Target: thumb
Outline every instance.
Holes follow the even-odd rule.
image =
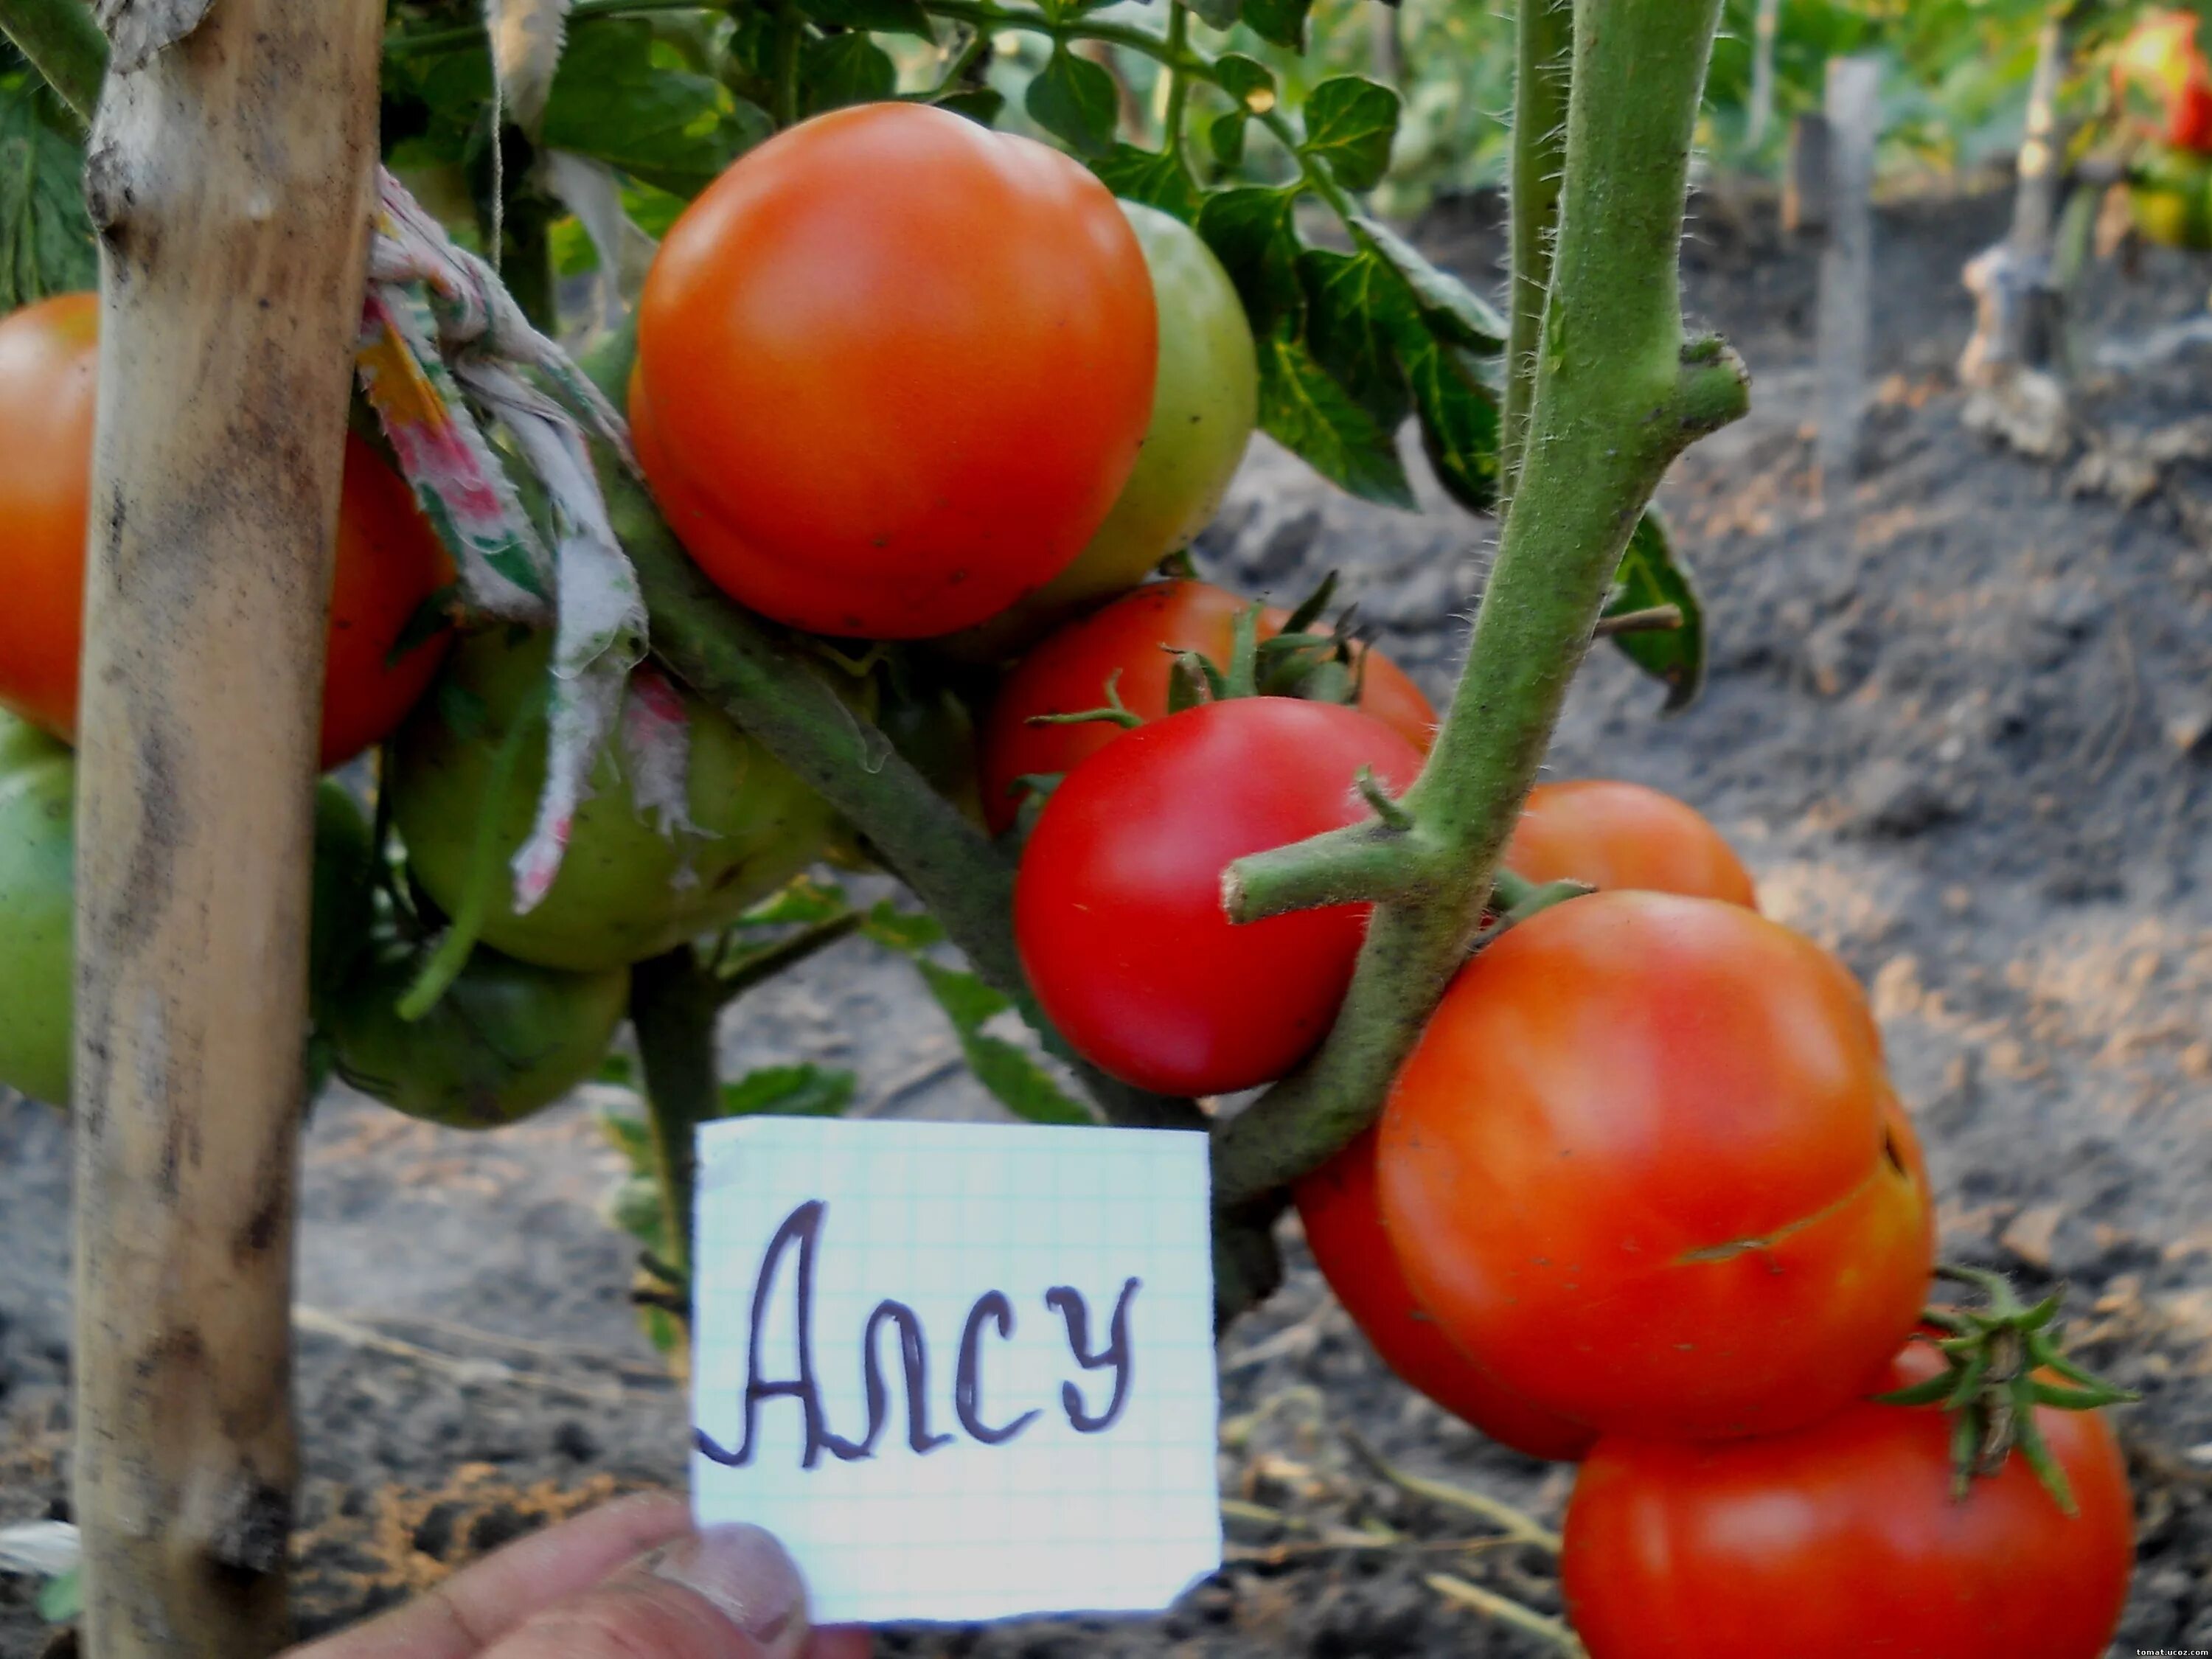
[[[483,1650],[480,1659],[804,1659],[811,1636],[804,1583],[794,1565],[771,1534],[754,1526],[733,1525],[712,1528],[677,1540],[588,1590],[538,1613]]]

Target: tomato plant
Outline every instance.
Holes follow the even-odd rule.
[[[576,808],[559,875],[541,903],[518,914],[507,863],[529,835],[544,778],[544,711],[536,696],[545,678],[550,647],[544,636],[489,633],[471,637],[454,650],[441,687],[398,733],[388,786],[412,877],[448,915],[462,915],[475,892],[483,915],[477,936],[498,951],[538,966],[589,972],[639,961],[725,925],[814,860],[830,829],[830,809],[780,763],[694,695],[678,694],[690,732],[687,787],[691,826],[662,832],[635,804],[620,751],[611,746],[600,756],[589,794]]]
[[[2130,215],[2136,229],[2148,240],[2165,246],[2199,251],[2212,248],[2212,156],[2178,148],[2160,147],[2136,158],[2130,168],[2127,186]]]
[[[1859,1399],[1812,1425],[1772,1437],[1701,1444],[1607,1437],[1580,1468],[1565,1523],[1562,1567],[1568,1610],[1593,1659],[1856,1659],[1875,1652],[1900,1659],[2099,1659],[2116,1630],[2133,1564],[2132,1513],[2120,1451],[2102,1414],[2036,1407],[2037,1427],[2069,1484],[2079,1513],[2068,1515],[2017,1455],[1954,1497],[1952,1430],[1942,1412]],[[1880,1387],[1903,1388],[1942,1369],[1928,1348],[1915,1343],[1896,1356]]]
[[[1539,1459],[1579,1459],[1595,1438],[1589,1426],[1551,1413],[1508,1388],[1484,1366],[1451,1342],[1437,1320],[1414,1299],[1380,1215],[1376,1189],[1375,1132],[1370,1130],[1295,1188],[1297,1209],[1316,1264],[1342,1304],[1392,1371],[1403,1381],[1494,1440]]]
[[[1158,360],[1151,417],[1134,470],[1104,522],[1074,562],[1031,596],[957,642],[963,655],[997,657],[1032,640],[1054,621],[1144,582],[1166,556],[1188,545],[1213,517],[1244,454],[1257,415],[1257,371],[1251,331],[1240,301],[1220,263],[1193,230],[1171,215],[1126,200],[1121,204],[1143,249],[1152,281],[1158,320]]]
[[[1013,907],[1016,936],[1031,985],[1052,1022],[1082,1055],[1117,1078],[1164,1092],[1213,1095],[1279,1078],[1323,1036],[1342,996],[1364,927],[1364,907],[1334,906],[1237,928],[1221,914],[1221,872],[1234,858],[1359,821],[1366,811],[1352,785],[1361,768],[1371,768],[1385,788],[1402,791],[1419,772],[1419,752],[1386,725],[1352,708],[1279,697],[1244,697],[1200,705],[1130,732],[1074,769],[1046,805],[1023,854]]]
[[[2193,9],[2154,9],[2145,14],[2122,42],[2113,59],[2112,70],[2115,98],[2124,110],[2139,111],[2148,106],[2152,125],[2164,143],[2185,151],[2212,152],[2212,75],[2198,42],[2199,19]]]
[[[519,1121],[557,1099],[594,1073],[626,1012],[630,975],[626,966],[579,973],[533,966],[487,948],[477,947],[432,1009],[418,1021],[404,1020],[396,1006],[422,967],[423,948],[387,933],[319,1012],[318,1028],[330,1042],[336,1073],[349,1085],[410,1115],[459,1128],[494,1128]]]
[[[1156,307],[1141,246],[1107,190],[1076,161],[1044,146],[924,106],[884,103],[839,111],[799,125],[744,156],[695,201],[663,242],[641,297],[631,411],[641,459],[672,526],[715,582],[775,620],[829,635],[910,638],[948,633],[989,617],[1063,570],[1099,528],[1135,465],[1152,409],[1157,355]]]
[[[1753,879],[1731,848],[1708,821],[1687,805],[1659,791],[1630,782],[1606,780],[1579,780],[1536,786],[1527,800],[1505,855],[1506,865],[1524,879],[1539,884],[1575,879],[1600,889],[1637,889],[1711,898],[1756,908]]]
[[[1895,1135],[1879,1038],[1863,997],[1841,965],[1811,943],[1734,903],[1623,890],[1571,900],[1511,928],[1460,973],[1399,1077],[1383,1115],[1377,1165],[1382,1214],[1413,1292],[1456,1342],[1534,1402],[1606,1431],[1692,1438],[1772,1431],[1811,1421],[1855,1397],[1917,1320],[1933,1263],[1931,1206]]]
[[[1235,618],[1252,603],[1212,584],[1188,580],[1154,581],[1054,632],[1024,657],[1000,687],[981,729],[981,787],[987,818],[994,832],[1004,832],[1018,816],[1022,777],[1063,774],[1121,734],[1122,727],[1107,720],[1061,726],[1032,724],[1036,716],[1079,713],[1104,708],[1112,697],[1140,721],[1157,720],[1167,713],[1174,654],[1191,651],[1225,665],[1231,655]],[[1354,647],[1361,710],[1385,723],[1419,750],[1425,751],[1437,724],[1433,708],[1419,688],[1381,652],[1362,644]],[[1277,636],[1291,613],[1270,607],[1259,618],[1261,640]]]
[[[84,582],[97,343],[97,297],[75,293],[45,301],[0,319],[0,579],[11,598],[0,612],[0,703],[68,741],[75,732]],[[453,579],[451,563],[404,483],[362,439],[348,438],[327,645],[320,762],[327,769],[353,757],[391,732],[432,678],[444,648],[444,634],[432,632],[392,659],[425,602]]]

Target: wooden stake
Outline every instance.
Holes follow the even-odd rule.
[[[1820,396],[1818,453],[1824,494],[1831,501],[1845,498],[1856,468],[1868,378],[1872,316],[1872,183],[1880,116],[1880,60],[1863,56],[1831,59],[1826,69],[1826,111],[1830,138],[1827,238],[1822,252],[1818,303],[1818,351]]]
[[[85,1535],[85,1647],[91,1659],[259,1659],[287,1641],[284,1571],[295,1468],[289,1337],[297,1132],[303,1097],[311,806],[334,523],[375,154],[380,5],[370,0],[113,0],[103,9],[116,48],[88,154],[88,194],[101,240],[103,312],[79,762],[76,1151],[76,1516]]]

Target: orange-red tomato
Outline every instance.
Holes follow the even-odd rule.
[[[1377,1162],[1382,1214],[1413,1292],[1455,1342],[1532,1402],[1606,1432],[1689,1438],[1780,1431],[1813,1420],[1852,1399],[1914,1325],[1933,1266],[1933,1216],[1905,1153],[1893,1145],[1880,1040],[1862,994],[1841,964],[1809,941],[1734,903],[1650,892],[1613,891],[1568,901],[1516,927],[1462,970],[1400,1074],[1382,1117]]]
[[[1604,1438],[1582,1467],[1566,1516],[1561,1566],[1569,1613],[1593,1659],[2100,1659],[2119,1622],[2133,1562],[2131,1505],[2116,1440],[2102,1415],[2038,1407],[2035,1422],[2071,1486],[2079,1513],[2066,1516],[2016,1453],[1996,1476],[1976,1479],[1963,1502],[1953,1498],[1948,1419],[1938,1410],[1858,1401],[1810,1426],[1776,1437],[1698,1444]],[[1917,1344],[1901,1353],[1877,1389],[1900,1389],[1934,1373],[1940,1362]]]
[[[1231,654],[1234,618],[1252,602],[1204,581],[1178,580],[1152,582],[1056,630],[1022,659],[1000,687],[981,732],[982,786],[987,821],[994,834],[1012,824],[1019,807],[1018,780],[1025,775],[1065,774],[1125,729],[1109,721],[1047,726],[1027,724],[1035,715],[1080,712],[1105,707],[1109,678],[1125,708],[1146,723],[1165,716],[1173,655],[1194,650],[1225,666]],[[1385,723],[1425,754],[1437,728],[1436,712],[1419,688],[1381,652],[1362,646],[1362,710]],[[1269,607],[1260,620],[1259,636],[1265,640],[1279,634],[1291,612]]]
[[[2197,152],[2212,152],[2212,71],[2197,44],[2198,19],[2192,10],[2167,10],[2146,13],[2123,42],[2112,63],[2114,93],[2124,106],[2137,97],[2150,102],[2163,118],[2158,131],[2166,143]]]
[[[1312,1254],[1334,1293],[1390,1370],[1403,1381],[1490,1437],[1536,1458],[1566,1461],[1581,1456],[1595,1437],[1589,1428],[1548,1412],[1516,1394],[1449,1340],[1434,1318],[1414,1301],[1379,1214],[1375,1189],[1375,1132],[1370,1130],[1295,1188],[1297,1206]]]
[[[1068,565],[1105,519],[1133,466],[1150,420],[1158,352],[1154,289],[1139,242],[1108,190],[1080,164],[1047,147],[926,106],[899,103],[850,106],[800,124],[746,154],[694,202],[671,229],[644,285],[630,404],[641,463],[672,526],[710,578],[737,599],[781,623],[828,635],[921,638],[969,627],[1002,610]]]
[[[1636,889],[1705,896],[1756,908],[1754,887],[1748,872],[1713,826],[1695,810],[1660,791],[1623,781],[1580,780],[1539,786],[1531,792],[1504,857],[1509,868],[1532,883],[1579,880],[1600,889]]]
[[[87,545],[97,349],[97,297],[80,293],[43,301],[0,320],[0,704],[65,740],[75,737]],[[392,662],[391,654],[422,602],[452,579],[452,564],[404,483],[364,441],[348,434],[329,628],[320,755],[325,769],[351,757],[392,732],[434,677],[447,639],[442,632]]]

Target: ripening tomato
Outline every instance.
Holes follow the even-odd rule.
[[[1628,781],[1580,780],[1539,786],[1530,793],[1504,860],[1516,874],[1537,884],[1574,879],[1600,889],[1638,889],[1712,898],[1757,908],[1751,875],[1713,826],[1692,808],[1662,792]]]
[[[2124,111],[2146,106],[2156,117],[2156,129],[2163,143],[2188,151],[2212,151],[2212,73],[2197,43],[2198,19],[2194,10],[2172,9],[2145,13],[2123,42],[2112,63],[2113,93]]]
[[[1435,1319],[1414,1300],[1381,1219],[1375,1188],[1375,1132],[1370,1130],[1295,1187],[1296,1203],[1310,1247],[1331,1289],[1389,1369],[1401,1379],[1491,1438],[1535,1458],[1570,1461],[1582,1456],[1595,1437],[1589,1428],[1545,1410],[1509,1389],[1489,1371],[1449,1341]]]
[[[1155,300],[1141,246],[1108,190],[1080,164],[1048,147],[916,103],[850,106],[805,121],[745,154],[684,212],[661,246],[641,295],[630,404],[639,455],[671,526],[708,575],[740,602],[793,627],[842,635],[914,639],[951,632],[994,616],[1065,568],[1103,523],[1134,466],[1151,414],[1157,354]]]
[[[459,912],[477,866],[479,836],[489,836],[492,896],[480,935],[484,944],[528,963],[583,972],[629,964],[721,927],[815,860],[833,820],[829,806],[757,743],[694,694],[678,691],[690,735],[686,781],[691,827],[665,834],[640,811],[619,743],[603,750],[573,818],[561,871],[544,900],[525,914],[515,911],[509,861],[530,836],[545,773],[544,714],[532,704],[549,671],[550,641],[541,634],[515,641],[501,629],[469,637],[453,652],[446,678],[454,695],[433,694],[398,733],[387,787],[414,879],[448,915]],[[520,724],[522,748],[502,787],[495,791],[498,750]]]
[[[1168,213],[1124,200],[1121,205],[1142,245],[1153,283],[1158,317],[1158,363],[1151,419],[1138,462],[1108,518],[1073,562],[1034,594],[978,628],[945,641],[945,649],[969,660],[1000,661],[1042,635],[1056,622],[1142,583],[1168,555],[1188,545],[1214,516],[1245,453],[1257,416],[1258,384],[1255,343],[1241,301],[1217,258],[1192,228]]]
[[[1963,1502],[1953,1497],[1949,1419],[1940,1410],[1859,1401],[1811,1426],[1774,1437],[1698,1444],[1603,1438],[1583,1464],[1565,1519],[1561,1563],[1568,1612],[1593,1659],[2100,1659],[2119,1623],[2133,1561],[2131,1506],[2121,1455],[2103,1415],[2038,1407],[2036,1424],[2069,1480],[2079,1512],[2066,1516],[2016,1452],[1996,1475],[1975,1479]],[[1941,1368],[1936,1356],[1917,1343],[1899,1356],[1876,1391],[1907,1387]]]
[[[1862,994],[1841,964],[1809,941],[1739,905],[1666,894],[1615,890],[1568,901],[1516,926],[1460,972],[1398,1078],[1382,1117],[1377,1162],[1382,1215],[1413,1291],[1455,1341],[1533,1402],[1604,1431],[1689,1438],[1779,1431],[1810,1421],[1851,1400],[1915,1324],[1933,1265],[1932,1212],[1907,1156],[1887,1134],[1893,1103],[1877,1032]]]
[[[1231,860],[1361,821],[1370,814],[1353,787],[1364,766],[1395,793],[1414,781],[1421,757],[1404,738],[1372,717],[1340,705],[1279,697],[1247,697],[1203,704],[1133,731],[1073,771],[1045,805],[1022,856],[1014,899],[1016,937],[1029,981],[1048,1018],[1080,1054],[1118,1079],[1164,1093],[1214,1095],[1280,1077],[1325,1035],[1344,994],[1365,927],[1367,906],[1334,906],[1234,927],[1222,912],[1221,875]]]
[[[97,352],[97,296],[75,293],[40,301],[0,320],[0,703],[65,740],[74,740],[86,562]],[[447,637],[434,634],[393,661],[391,655],[424,601],[453,579],[452,564],[405,484],[362,439],[347,435],[322,713],[320,763],[326,769],[354,757],[393,730],[436,672]]]
[[[1001,833],[1015,821],[1020,805],[1018,780],[1025,775],[1062,774],[1121,735],[1124,728],[1109,722],[1038,726],[1027,723],[1035,715],[1079,712],[1105,707],[1109,678],[1123,705],[1143,721],[1157,720],[1166,714],[1173,654],[1193,650],[1225,666],[1231,653],[1234,618],[1252,602],[1205,582],[1177,579],[1151,583],[1053,633],[1024,658],[1002,684],[982,730],[983,804],[992,832]],[[1360,647],[1361,709],[1394,729],[1423,753],[1429,748],[1437,723],[1434,709],[1417,686],[1381,652]],[[1264,640],[1278,635],[1291,613],[1272,607],[1262,614],[1258,635]]]

